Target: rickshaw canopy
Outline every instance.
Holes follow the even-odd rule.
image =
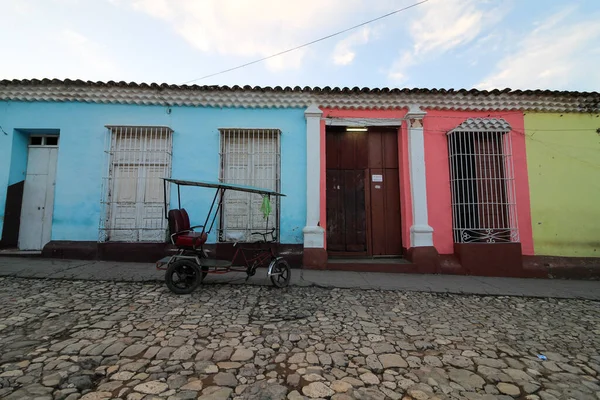
[[[162,178],[167,182],[175,184],[179,186],[190,186],[211,188],[218,189],[232,190],[245,192],[254,193],[262,195],[281,196],[285,196],[285,194],[280,193],[273,190],[254,187],[252,186],[241,185],[224,183],[220,182],[200,181],[181,180],[177,179],[167,178]]]

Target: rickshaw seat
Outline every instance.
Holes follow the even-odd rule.
[[[177,209],[169,210],[168,216],[169,228],[173,243],[178,247],[189,248],[193,248],[203,245],[207,240],[207,232],[194,232],[191,226],[189,216],[186,210],[182,208],[183,209]]]

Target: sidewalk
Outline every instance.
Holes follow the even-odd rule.
[[[462,294],[524,296],[600,300],[600,281],[553,280],[549,279],[495,278],[469,276],[400,274],[292,269],[291,286],[314,286],[330,288],[348,288],[409,291]],[[164,272],[156,270],[154,264],[32,258],[0,257],[0,276],[6,276],[28,278],[127,281],[135,282],[164,281]],[[205,279],[206,284],[224,283],[237,284],[270,285],[270,281],[266,278],[266,270],[259,269],[256,275],[245,282],[245,273],[233,273],[222,275],[210,275]]]

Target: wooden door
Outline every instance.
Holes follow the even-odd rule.
[[[58,147],[30,147],[28,154],[28,163],[24,188],[19,233],[18,245],[20,250],[41,250],[51,239],[52,218],[54,203],[54,193]]]
[[[397,129],[381,128],[370,128],[368,134],[369,142],[368,146],[369,150],[369,200],[371,244],[370,254],[374,256],[398,256],[402,254],[399,177]]]
[[[326,136],[326,191],[327,213],[327,237],[328,249],[331,253],[364,255],[368,255],[368,245],[367,220],[365,200],[365,173],[368,163],[367,139],[366,132],[345,132],[346,129],[328,128]]]
[[[330,254],[345,256],[397,256],[402,254],[400,213],[399,171],[397,128],[369,128],[368,132],[346,132],[344,128],[328,127],[326,135],[326,177],[327,247]]]

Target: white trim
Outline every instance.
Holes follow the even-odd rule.
[[[429,226],[428,221],[426,177],[424,140],[423,129],[423,119],[427,113],[415,106],[411,106],[404,119],[407,123],[408,133],[409,163],[411,195],[412,199],[413,224],[410,229],[411,241],[411,247],[426,247],[433,246],[433,228]]]
[[[402,119],[384,118],[341,118],[329,117],[324,119],[327,126],[340,126],[359,127],[366,126],[364,127],[373,126],[401,126],[402,122]]]
[[[305,248],[324,248],[324,229],[319,226],[320,214],[320,181],[321,167],[320,163],[321,159],[321,131],[320,126],[322,111],[314,104],[309,107],[305,110],[306,126],[307,165],[306,172],[307,193],[306,218],[306,225],[303,229]]]

